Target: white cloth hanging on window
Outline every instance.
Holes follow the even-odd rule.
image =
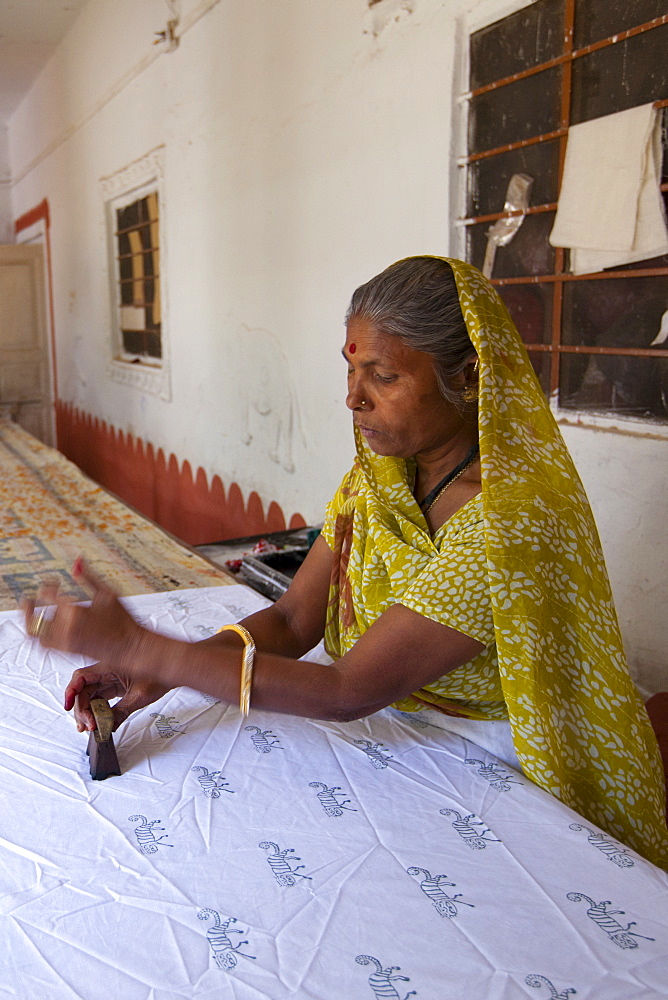
[[[652,104],[648,104],[572,126],[569,131],[562,184],[554,226],[549,239],[553,246],[566,247],[571,250],[571,271],[577,274],[593,272],[668,253],[668,227],[659,185],[661,173],[661,134],[660,117]]]

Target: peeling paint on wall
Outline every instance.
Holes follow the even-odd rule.
[[[248,446],[254,443],[256,463],[264,448],[268,459],[290,473],[295,472],[294,447],[296,435],[304,442],[304,436],[300,421],[297,397],[290,375],[288,363],[278,340],[269,330],[242,325],[238,340],[239,355],[238,370],[245,372],[238,388],[242,427],[242,442]]]
[[[369,8],[365,16],[365,22],[364,33],[370,34],[377,39],[389,26],[405,20],[414,13],[416,0],[368,0]]]

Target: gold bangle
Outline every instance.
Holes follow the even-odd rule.
[[[46,617],[46,607],[43,607],[37,616],[33,613],[27,627],[28,634],[32,637],[38,638],[43,635],[47,626],[49,621]]]
[[[256,647],[252,636],[243,626],[236,624],[230,624],[221,627],[216,631],[219,633],[230,630],[238,634],[244,640],[244,648],[242,660],[240,683],[240,710],[243,718],[249,714],[252,677]]]

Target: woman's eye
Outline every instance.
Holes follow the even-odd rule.
[[[377,372],[373,374],[377,381],[386,384],[393,383],[396,379],[396,375],[382,375]]]

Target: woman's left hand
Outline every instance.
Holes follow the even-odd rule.
[[[114,592],[105,584],[88,571],[81,560],[77,560],[73,573],[78,582],[82,582],[92,596],[91,606],[79,606],[61,595],[57,584],[50,583],[40,586],[36,600],[23,601],[28,634],[38,638],[42,646],[66,652],[76,653],[115,665],[118,671],[132,675],[136,672],[139,648],[146,633],[125,610]],[[36,604],[45,609],[35,615]]]

